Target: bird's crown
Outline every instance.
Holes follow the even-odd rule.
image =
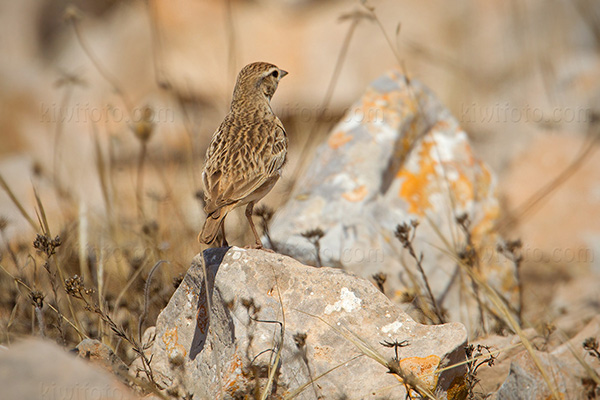
[[[288,74],[287,72],[270,63],[262,62],[255,62],[245,66],[239,73],[234,91],[232,105],[249,98],[262,98],[269,101],[273,96],[281,78]]]

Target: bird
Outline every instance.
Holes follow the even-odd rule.
[[[225,234],[224,222],[227,215],[235,208],[246,206],[245,215],[255,238],[255,248],[264,249],[252,219],[254,205],[272,189],[280,177],[283,166],[286,162],[288,141],[286,132],[282,123],[272,110],[270,102],[278,86],[280,80],[289,73],[270,63],[262,62],[255,62],[245,66],[238,74],[228,114],[214,133],[207,149],[205,162],[202,174],[204,188],[206,220],[198,237],[199,242],[211,245],[228,246]]]

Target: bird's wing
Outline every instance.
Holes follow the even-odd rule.
[[[287,147],[287,138],[281,122],[275,117],[260,124],[239,124],[231,123],[226,126],[222,125],[219,132],[215,135],[207,152],[207,161],[203,175],[207,198],[205,210],[210,214],[226,205],[241,201],[252,194],[270,179],[279,174],[279,170],[285,162]]]

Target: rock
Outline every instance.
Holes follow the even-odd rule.
[[[83,358],[91,362],[116,375],[122,379],[128,374],[128,368],[125,364],[114,352],[111,348],[97,340],[93,339],[85,339],[77,345],[76,349],[78,352],[79,357]]]
[[[551,393],[541,374],[529,353],[523,353],[512,362],[509,375],[496,395],[496,400],[521,399],[547,399],[552,398]],[[566,380],[564,374],[560,372],[567,367],[561,361],[549,354],[535,351],[536,356],[545,370],[551,378],[553,383],[557,388],[559,393],[567,393],[571,394],[565,398],[582,398],[577,396],[571,397],[577,388],[573,384],[573,382]]]
[[[553,385],[561,398],[572,399],[595,398],[600,392],[589,373],[583,365],[587,366],[592,371],[598,371],[600,360],[590,355],[583,347],[584,340],[589,337],[600,338],[600,316],[596,316],[578,335],[555,349],[549,353],[535,352]],[[533,400],[553,398],[551,392],[531,356],[528,352],[524,352],[512,360],[509,375],[493,398],[499,400],[520,398]]]
[[[8,350],[0,352],[0,386],[2,390],[2,399],[9,400],[66,399],[78,400],[101,399],[134,399],[138,398],[130,389],[118,381],[116,377],[67,353],[61,348],[53,343],[36,339],[28,339],[12,345]]]
[[[488,347],[490,351],[496,352],[493,366],[482,365],[477,371],[477,377],[480,381],[477,386],[476,390],[486,394],[496,392],[506,379],[510,371],[511,361],[520,354],[526,351],[521,344],[521,338],[517,335],[502,336],[498,335],[487,335],[489,336],[479,338],[472,343],[476,346],[480,345]],[[524,331],[525,337],[530,341],[534,339],[538,334],[532,327]]]
[[[415,251],[424,253],[423,268],[438,302],[448,311],[450,320],[464,322],[472,332],[480,326],[475,296],[465,294],[471,287],[468,276],[448,253],[459,254],[466,249],[465,237],[454,218],[466,212],[470,222],[469,230],[481,261],[480,272],[490,285],[510,300],[514,300],[515,290],[514,270],[496,252],[498,237],[493,228],[499,217],[499,206],[496,194],[496,178],[484,163],[473,154],[466,135],[455,119],[425,86],[416,81],[408,82],[398,71],[392,71],[375,80],[360,99],[333,130],[326,142],[319,147],[306,173],[299,179],[290,201],[277,211],[270,229],[274,248],[305,263],[316,265],[315,246],[302,234],[319,227],[325,234],[320,240],[320,258],[324,265],[340,267],[366,277],[382,272],[387,274],[388,293],[392,299],[414,289],[414,276],[422,287],[422,278],[414,266],[414,262],[393,234],[398,224],[416,220],[420,222],[414,243]]]
[[[182,283],[158,318],[152,363],[155,375],[164,387],[179,386],[178,393],[193,393],[194,399],[213,398],[237,398],[265,388],[269,369],[281,348],[273,396],[277,397],[304,388],[297,399],[332,398],[374,398],[405,399],[405,388],[385,367],[362,353],[355,343],[359,343],[381,355],[384,360],[391,360],[395,350],[383,346],[382,342],[407,341],[408,346],[397,349],[403,370],[418,375],[429,389],[438,393],[439,398],[457,398],[462,388],[463,366],[434,374],[437,369],[463,360],[466,330],[459,322],[429,327],[418,324],[382,294],[370,282],[338,269],[308,267],[284,255],[237,248],[222,248],[205,251],[213,312],[209,316],[201,260],[197,255]],[[311,377],[316,381],[310,386]]]

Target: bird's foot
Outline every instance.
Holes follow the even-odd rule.
[[[275,251],[271,249],[267,248],[266,248],[261,244],[257,244],[253,246],[249,245],[244,247],[244,249],[253,249],[262,250],[269,253],[275,253]]]

